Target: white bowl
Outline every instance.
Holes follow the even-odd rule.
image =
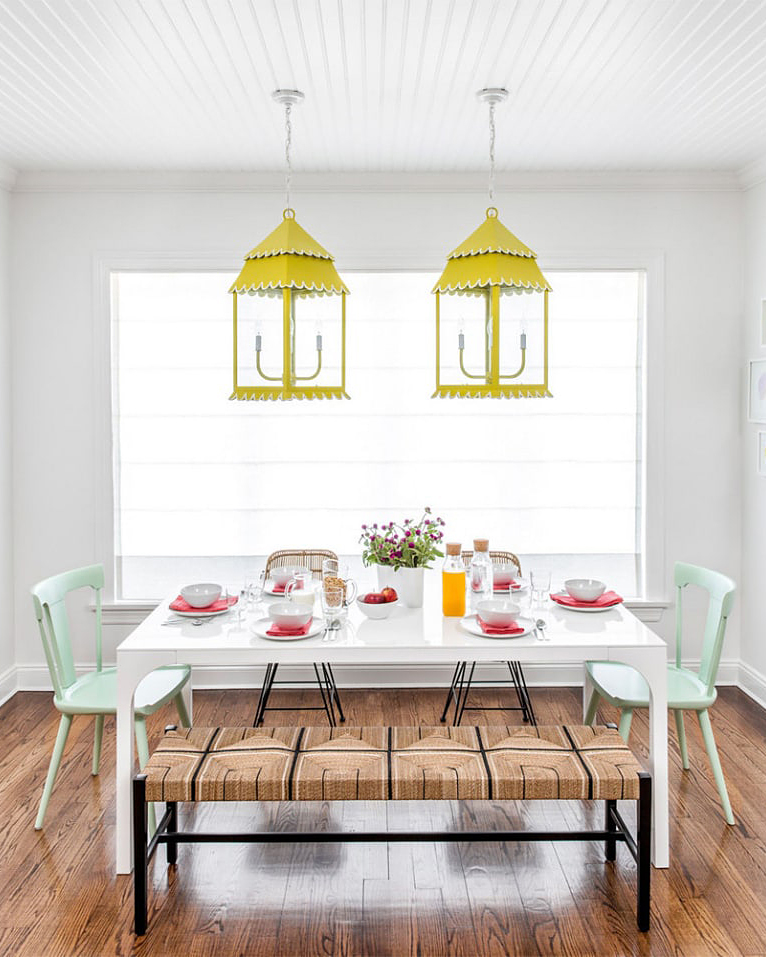
[[[496,627],[509,627],[515,624],[521,608],[516,603],[503,599],[485,599],[478,602],[476,608],[481,619],[489,625]]]
[[[269,606],[268,611],[269,618],[277,625],[290,628],[299,628],[304,626],[311,620],[313,613],[313,609],[293,602],[278,602]]]
[[[518,576],[518,572],[516,566],[511,563],[495,563],[493,566],[493,587],[501,589],[507,589]]]
[[[181,589],[180,593],[182,597],[191,607],[198,608],[204,608],[210,606],[220,598],[222,589],[221,585],[212,583],[202,583],[185,586]]]
[[[311,573],[309,568],[301,566],[279,566],[271,569],[270,573],[270,577],[273,582],[278,585],[284,585],[297,574],[302,572],[307,573]]]
[[[606,586],[604,582],[592,579],[571,579],[564,582],[566,590],[572,598],[582,602],[594,602],[604,593]]]
[[[363,601],[361,596],[356,599],[356,605],[360,608],[364,615],[371,619],[379,620],[388,618],[398,602],[396,601],[381,603],[368,603]]]

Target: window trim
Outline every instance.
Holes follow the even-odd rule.
[[[664,391],[664,318],[665,256],[661,250],[594,250],[582,251],[546,251],[545,266],[550,270],[614,271],[643,270],[646,276],[646,297],[641,360],[644,374],[641,449],[643,500],[642,540],[641,545],[643,594],[634,607],[658,608],[667,606],[668,571],[666,567],[664,474],[665,460]],[[242,251],[182,252],[136,250],[131,252],[98,252],[93,255],[93,330],[94,534],[94,553],[103,562],[105,573],[105,604],[118,609],[146,609],[147,604],[115,599],[115,549],[113,520],[114,498],[114,451],[112,441],[112,414],[115,384],[111,374],[113,358],[111,273],[118,271],[168,272],[177,271],[219,272],[235,270]],[[383,272],[436,271],[443,265],[444,250],[422,249],[413,250],[370,252],[348,249],[337,252],[337,260],[349,271]]]

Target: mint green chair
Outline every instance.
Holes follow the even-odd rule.
[[[690,564],[675,563],[676,606],[676,664],[668,666],[668,707],[674,711],[680,751],[684,770],[689,770],[689,764],[683,716],[683,711],[695,711],[697,715],[727,823],[735,824],[708,712],[718,696],[715,685],[727,622],[731,612],[736,588],[735,583],[723,574]],[[618,730],[627,742],[634,709],[649,707],[649,689],[643,677],[630,666],[613,662],[596,661],[585,663],[593,689],[585,716],[585,724],[592,724],[601,697],[622,711]],[[695,585],[708,592],[709,599],[700,666],[698,673],[682,668],[682,592],[687,585]]]
[[[45,815],[74,715],[91,715],[96,717],[92,775],[98,774],[105,715],[116,714],[117,689],[116,668],[102,668],[102,638],[101,593],[105,582],[102,565],[92,565],[56,575],[38,583],[31,590],[37,619],[54,691],[54,705],[61,713],[59,728],[35,825],[36,830],[42,829]],[[142,767],[148,760],[149,753],[145,719],[171,700],[175,702],[182,725],[189,728],[190,720],[180,691],[190,677],[190,666],[167,666],[156,670],[144,678],[135,692],[135,729],[139,762]],[[96,670],[77,677],[70,643],[66,599],[67,593],[89,586],[95,593]]]

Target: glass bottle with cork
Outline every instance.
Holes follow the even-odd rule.
[[[492,562],[489,552],[489,539],[473,539],[474,550],[469,567],[469,579],[472,603],[474,607],[477,602],[486,598],[491,599],[493,595],[493,571]]]
[[[446,555],[442,571],[443,601],[443,615],[450,617],[464,617],[466,609],[466,569],[462,560],[460,543],[446,543]]]

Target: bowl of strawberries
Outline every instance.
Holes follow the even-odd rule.
[[[397,603],[398,597],[397,592],[391,587],[386,587],[378,592],[370,592],[361,595],[357,598],[356,603],[365,616],[371,619],[384,619],[389,617]]]

